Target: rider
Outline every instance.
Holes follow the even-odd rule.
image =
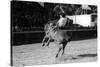
[[[61,13],[60,15],[60,19],[58,20],[56,24],[52,23],[49,24],[49,28],[50,28],[48,31],[48,32],[53,31],[55,31],[55,29],[62,28],[64,28],[66,24],[68,18],[66,17],[65,13]]]
[[[60,13],[60,18],[57,22],[56,24],[52,23],[49,23],[48,27],[49,25],[48,29],[49,28],[47,32],[48,33],[50,33],[52,31],[56,32],[54,31],[59,28],[64,28],[66,24],[68,18],[67,18],[65,13]]]
[[[65,13],[61,13],[63,14],[60,14],[60,18],[57,23],[59,28],[61,28],[65,27],[67,21],[67,17],[66,17]]]

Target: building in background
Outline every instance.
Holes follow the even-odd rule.
[[[73,24],[79,24],[80,26],[87,27],[92,27],[96,26],[97,22],[97,13],[89,13],[89,11],[92,11],[90,7],[87,5],[82,5],[81,7],[76,10],[75,15],[69,16],[67,14],[66,18],[67,17],[73,20]]]

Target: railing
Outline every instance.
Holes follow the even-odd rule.
[[[11,44],[14,45],[19,45],[26,44],[37,43],[41,43],[44,36],[45,36],[44,31],[26,31],[22,32],[12,32],[12,37],[11,35],[12,40]],[[77,40],[87,39],[92,38],[96,38],[97,36],[97,30],[95,29],[86,29],[82,30],[84,29],[80,29],[78,30],[63,30],[66,31],[72,31],[72,41]]]
[[[14,33],[44,33],[46,31],[23,31],[21,32],[11,32]],[[87,31],[98,30],[96,29],[73,29],[69,30],[62,30],[65,31]]]

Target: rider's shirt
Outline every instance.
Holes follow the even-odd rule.
[[[66,23],[67,19],[65,16],[65,18],[61,17],[58,21],[59,22],[57,22],[59,27],[64,27]]]

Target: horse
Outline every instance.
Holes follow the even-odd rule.
[[[44,37],[42,41],[42,46],[46,45],[44,44],[47,43],[47,47],[49,44],[49,42],[51,39],[49,32],[52,31],[54,31],[54,28],[52,28],[56,25],[55,21],[56,22],[59,20],[55,20],[53,21],[54,23],[51,21],[50,21],[44,25],[45,36]],[[46,40],[47,42],[45,42]],[[48,40],[47,41],[47,39],[48,39]]]
[[[59,27],[53,28],[52,25],[55,25],[56,22],[54,21],[50,21],[50,23],[48,23],[45,25],[46,29],[45,31],[46,35],[43,40],[42,43],[43,43],[42,46],[45,46],[45,43],[44,42],[46,38],[48,38],[47,45],[48,47],[50,43],[50,40],[54,40],[55,44],[56,42],[59,49],[57,55],[56,53],[56,58],[57,58],[61,50],[62,50],[62,54],[61,55],[65,54],[64,53],[65,48],[67,44],[71,39],[71,35],[69,35],[67,31],[63,30],[60,30]],[[51,24],[51,25],[50,26],[50,24]],[[48,32],[48,30],[49,30],[49,31]]]

